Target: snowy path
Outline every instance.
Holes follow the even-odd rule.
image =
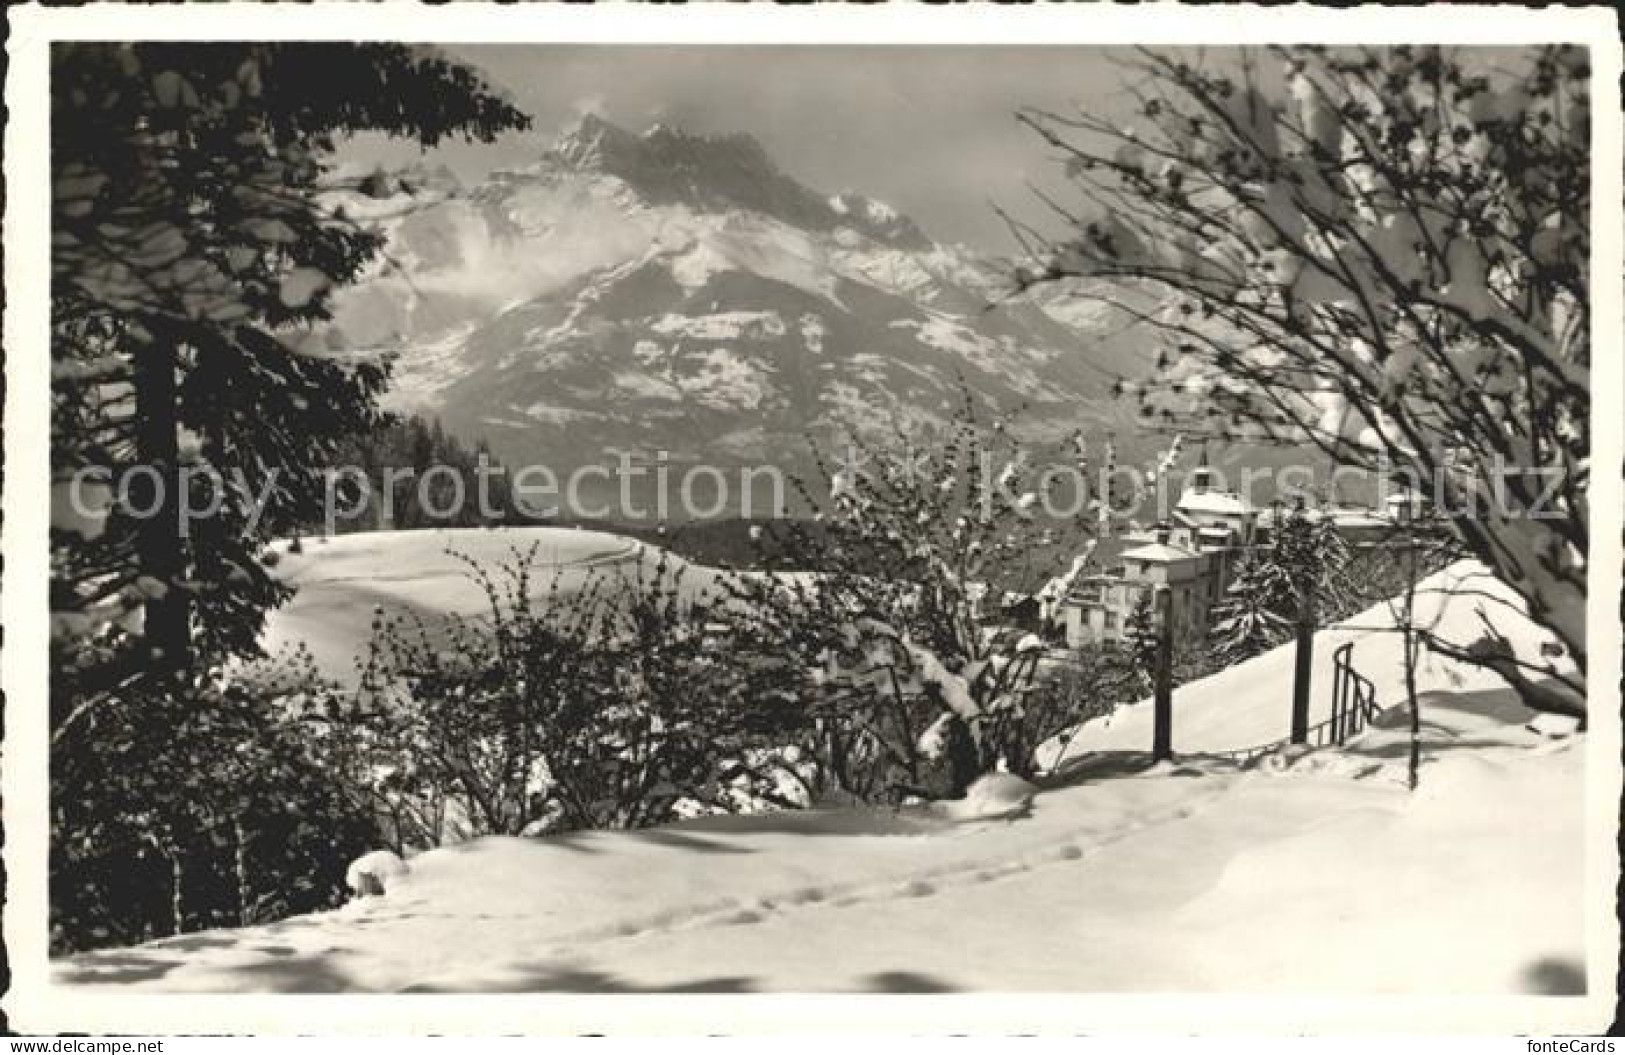
[[[703,987],[766,991],[1315,991],[1387,993],[1498,992],[1531,988],[1579,963],[1583,925],[1579,882],[1548,859],[1525,875],[1482,850],[1466,849],[1466,859],[1439,860],[1440,822],[1396,819],[1393,788],[1361,787],[1353,793],[1341,779],[1278,781],[1227,788],[1218,802],[1205,797],[1086,849],[1062,845],[1050,860],[981,872],[952,883],[915,883],[892,898],[770,913],[727,931],[635,935],[613,946],[597,945],[562,957],[442,980],[441,987],[488,990],[608,986],[662,989]],[[1488,779],[1471,784],[1479,794],[1507,790]],[[698,963],[721,973],[696,979]],[[1388,852],[1362,852],[1374,840]]]
[[[1137,755],[1102,755],[1070,785],[1040,794],[1032,816],[1011,822],[951,824],[930,813],[851,810],[712,820],[641,832],[602,832],[535,840],[485,839],[415,857],[409,878],[385,896],[268,926],[199,934],[62,961],[58,982],[177,991],[556,991],[1337,990],[1367,992],[1502,992],[1574,988],[1583,947],[1580,834],[1582,739],[1549,741],[1522,726],[1528,715],[1502,692],[1435,702],[1422,793],[1403,790],[1403,733],[1378,727],[1348,752],[1319,751],[1278,772],[1210,762],[1148,769]]]

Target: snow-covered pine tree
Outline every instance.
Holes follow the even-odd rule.
[[[1348,546],[1330,517],[1314,515],[1297,506],[1278,520],[1274,541],[1264,552],[1267,563],[1275,567],[1286,588],[1286,613],[1295,620],[1305,604],[1310,605],[1317,623],[1324,624],[1327,614],[1342,611],[1351,592],[1346,575],[1350,557]]]
[[[1284,586],[1276,568],[1250,551],[1240,559],[1225,595],[1215,607],[1209,638],[1209,649],[1215,661],[1226,667],[1281,645],[1292,636],[1291,621],[1281,614]]]
[[[467,69],[424,49],[392,44],[65,44],[52,51],[53,472],[56,480],[52,599],[63,684],[52,694],[57,726],[79,716],[95,696],[137,677],[195,671],[198,656],[253,652],[264,612],[285,594],[256,558],[266,539],[313,518],[323,497],[322,468],[342,438],[375,425],[384,367],[346,355],[340,335],[320,327],[329,317],[329,290],[355,278],[376,256],[380,241],[329,204],[331,149],[339,138],[364,130],[414,138],[427,146],[453,135],[484,139],[529,121]],[[68,481],[81,469],[101,470],[104,483],[80,492],[80,511],[68,509]],[[108,507],[108,498],[125,479],[144,517]],[[214,512],[182,521],[182,504]]]
[[[1304,602],[1311,602],[1316,625],[1326,625],[1348,609],[1353,591],[1347,575],[1351,552],[1330,518],[1311,514],[1301,507],[1278,509],[1269,543],[1247,549],[1238,564],[1232,582],[1216,607],[1208,643],[1215,659],[1227,666],[1278,646],[1291,638]]]
[[[451,134],[483,138],[527,121],[468,70],[423,49],[390,44],[215,43],[63,44],[52,50],[52,765],[52,944],[67,949],[323,907],[340,891],[344,856],[363,849],[370,825],[341,800],[309,754],[311,725],[296,716],[298,692],[258,680],[217,677],[223,658],[255,652],[264,613],[285,595],[260,558],[265,541],[319,515],[325,468],[341,438],[374,426],[384,368],[351,355],[327,329],[329,290],[355,278],[377,254],[379,238],[348,220],[328,199],[330,152],[338,139],[367,129],[432,144]],[[122,484],[136,511],[111,507]],[[81,469],[102,474],[72,493]]]
[[[1142,592],[1129,614],[1125,623],[1124,643],[1132,662],[1137,691],[1142,694],[1150,692],[1154,686],[1158,652],[1158,631],[1151,592]]]

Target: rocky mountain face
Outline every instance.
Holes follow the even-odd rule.
[[[394,404],[438,415],[453,434],[486,439],[509,466],[544,464],[561,476],[584,464],[612,466],[623,453],[645,463],[690,464],[807,466],[808,437],[945,420],[964,386],[1000,408],[1028,407],[1023,419],[1040,437],[1126,427],[1108,393],[1113,375],[1146,372],[1145,338],[1118,312],[1074,291],[1048,291],[1040,298],[1009,297],[1009,265],[963,247],[937,244],[911,220],[882,203],[855,193],[820,194],[782,172],[749,136],[701,137],[657,125],[640,135],[588,116],[532,165],[497,172],[477,188],[462,188],[445,170],[399,173],[367,195],[338,194],[332,204],[389,232],[387,256],[370,280],[340,295],[337,324],[348,346],[395,357]]]

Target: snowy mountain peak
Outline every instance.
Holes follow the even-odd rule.
[[[552,155],[575,168],[596,170],[623,177],[662,174],[670,177],[683,174],[701,178],[713,171],[730,166],[742,167],[756,175],[780,175],[764,148],[751,136],[743,133],[720,136],[702,136],[657,121],[639,136],[597,115],[587,113],[561,135],[552,149]]]
[[[704,135],[690,132],[659,122],[637,135],[595,114],[585,114],[562,135],[540,165],[525,172],[598,173],[619,179],[649,205],[684,205],[704,213],[751,211],[805,230],[828,233],[844,227],[893,248],[912,251],[929,249],[933,243],[914,222],[882,203],[850,192],[824,197],[781,171],[760,142],[750,134]]]
[[[933,244],[906,215],[858,191],[817,192],[787,174],[750,135],[700,135],[662,124],[636,132],[587,114],[530,164],[495,172],[477,188],[425,198],[402,192],[384,203],[360,197],[350,206],[386,223],[394,269],[342,294],[336,320],[349,345],[394,360],[394,405],[431,410],[462,437],[487,439],[513,465],[544,459],[559,471],[599,461],[622,449],[678,451],[725,465],[738,458],[795,467],[806,453],[806,437],[866,423],[936,423],[966,385],[997,406],[1029,405],[1036,428],[1063,434],[1107,417],[1101,373],[1137,373],[1143,353],[1115,320],[1073,319],[1039,301],[996,301],[1004,264],[975,252]]]
[[[582,115],[576,124],[564,132],[553,146],[551,154],[572,167],[586,169],[596,168],[612,171],[633,161],[642,148],[639,138],[595,114],[587,113]]]

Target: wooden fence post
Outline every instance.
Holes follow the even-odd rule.
[[[1171,734],[1172,710],[1171,705],[1173,638],[1172,615],[1172,592],[1165,584],[1155,588],[1154,595],[1155,622],[1157,630],[1156,668],[1154,674],[1154,724],[1152,753],[1153,761],[1172,759]]]
[[[1309,724],[1309,710],[1315,624],[1315,600],[1312,592],[1307,592],[1300,602],[1296,630],[1296,643],[1290,741],[1295,744],[1307,743]]]

